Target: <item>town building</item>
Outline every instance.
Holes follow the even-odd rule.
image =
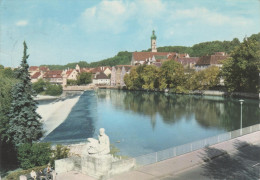
[[[132,55],[131,65],[133,66],[136,65],[143,65],[145,64],[150,65],[161,66],[161,62],[162,63],[165,61],[172,60],[176,60],[176,62],[178,58],[190,58],[188,53],[181,54],[174,52],[157,52],[157,48],[156,41],[157,38],[155,34],[155,31],[153,30],[151,38],[151,52],[133,52]]]
[[[198,57],[179,57],[181,58],[177,58],[176,61],[183,65],[184,68],[193,69],[195,69],[195,66],[199,59]]]
[[[93,84],[98,85],[110,85],[110,78],[103,72],[98,72],[94,75],[93,80]]]
[[[52,70],[47,72],[46,72],[43,77],[43,78],[45,81],[49,81],[52,84],[57,84],[64,85],[64,84],[66,80],[66,74],[61,70]]]
[[[45,66],[39,66],[41,67],[35,66],[30,66],[28,72],[29,70],[30,78],[31,76],[31,81],[32,83],[36,82],[40,79],[44,77],[43,76],[48,70],[49,72],[49,68]]]
[[[222,67],[223,63],[223,61],[229,57],[231,57],[224,52],[217,52],[213,55],[208,56],[204,56],[200,57],[195,66],[195,70],[198,71],[205,69],[211,66],[215,66]]]
[[[118,66],[114,66],[112,67],[111,78],[111,86],[121,86],[121,87],[125,86],[124,78],[125,74],[129,74],[130,72],[130,70],[132,66],[130,65],[116,65]]]

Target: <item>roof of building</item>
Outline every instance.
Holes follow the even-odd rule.
[[[53,71],[48,71],[44,74],[44,78],[62,78],[62,70],[51,70]]]
[[[37,66],[30,66],[29,69],[29,71],[37,71],[39,67]]]
[[[172,55],[173,55],[173,56],[177,54],[174,52],[133,52],[132,57],[133,57],[135,61],[143,61],[147,59],[152,58],[153,56],[157,57],[156,56],[160,57],[161,56],[168,57]]]
[[[40,65],[39,70],[44,72],[49,71],[49,68],[46,66],[41,66]]]
[[[106,75],[106,74],[102,72],[98,72],[100,73],[97,73],[95,77],[92,79],[111,79],[107,76]]]
[[[229,57],[228,55],[212,55],[210,56],[204,56],[200,57],[197,63],[196,62],[196,66],[210,65],[213,64],[222,64],[222,60],[223,60]]]
[[[70,69],[66,71],[66,75],[69,76],[70,76],[70,75],[74,70],[75,69]]]
[[[41,73],[39,72],[35,72],[31,77],[31,79],[38,79],[41,75]]]
[[[198,57],[191,57],[187,58],[177,58],[177,62],[179,62],[183,64],[197,63],[199,59]]]

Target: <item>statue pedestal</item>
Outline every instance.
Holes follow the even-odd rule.
[[[88,175],[99,179],[103,177],[108,176],[109,171],[111,170],[112,166],[113,157],[110,155],[99,155],[101,156],[95,155],[89,155],[81,158],[81,172]]]
[[[119,160],[115,161],[115,159],[110,154],[108,155],[87,155],[80,157],[72,157],[55,161],[55,170],[57,173],[61,173],[71,171],[77,171],[95,178],[100,179],[106,179],[114,175],[129,171],[135,168],[135,159],[133,158],[128,159],[124,160]]]

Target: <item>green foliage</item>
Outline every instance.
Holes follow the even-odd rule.
[[[96,62],[88,63],[84,61],[81,61],[73,63],[69,63],[65,65],[43,65],[41,66],[45,66],[49,67],[50,70],[63,70],[68,68],[73,69],[74,69],[77,64],[82,68],[90,67],[107,66],[124,65],[129,65],[131,61],[132,55],[132,53],[131,52],[123,51],[121,52],[119,52],[116,56],[102,60]]]
[[[144,82],[144,84],[142,86],[143,89],[155,90],[153,89],[158,88],[159,84],[159,69],[155,66],[145,66],[142,73],[141,74],[141,78]]]
[[[2,179],[4,180],[15,180],[19,179],[19,176],[28,174],[33,170],[36,172],[41,171],[45,170],[43,169],[47,167],[47,165],[43,165],[45,166],[40,166],[31,168],[26,170],[20,170],[20,169],[16,171],[12,172],[10,172],[7,176]]]
[[[136,90],[141,89],[144,82],[141,76],[141,74],[145,66],[144,64],[144,66],[140,66],[134,67],[132,68],[129,75],[127,73],[124,77],[124,81],[128,89],[132,90]]]
[[[173,92],[182,93],[184,89],[180,86],[184,86],[185,82],[186,78],[185,80],[184,70],[183,66],[179,63],[175,61],[165,61],[160,69],[159,76],[159,88],[162,90],[168,88],[172,89]]]
[[[0,73],[5,77],[10,78],[15,78],[15,72],[10,68],[6,68],[4,69],[0,69]]]
[[[16,74],[19,81],[16,85],[13,86],[11,91],[12,101],[10,108],[9,115],[8,113],[9,119],[9,125],[7,133],[9,134],[9,139],[13,144],[17,146],[22,143],[32,143],[32,141],[35,141],[42,137],[43,132],[42,131],[42,124],[39,120],[41,119],[40,115],[36,112],[37,106],[37,102],[33,99],[34,91],[32,90],[32,86],[28,70],[29,65],[27,64],[27,60],[29,56],[27,53],[27,47],[24,41],[24,53],[21,65]]]
[[[227,86],[229,92],[250,92],[254,93],[258,92],[259,86],[260,61],[260,48],[259,50],[260,45],[258,41],[252,40],[248,40],[244,39],[244,42],[231,53],[231,58],[230,58],[224,62],[222,70],[222,75],[224,78],[225,82],[225,86]]]
[[[46,88],[45,94],[47,95],[56,96],[61,95],[63,90],[61,85],[57,84],[59,85],[47,83]]]
[[[52,154],[51,163],[54,167],[54,161],[60,159],[67,158],[69,154],[70,150],[70,149],[65,146],[58,144],[57,143],[55,150],[53,150]]]
[[[4,66],[0,64],[0,70],[4,69]]]
[[[45,81],[43,79],[39,79],[38,81],[32,84],[32,87],[34,91],[38,94],[44,92],[45,88],[46,90],[46,85],[47,85]]]
[[[84,72],[80,73],[77,77],[77,85],[83,85],[88,84],[92,82],[92,74],[87,72]]]
[[[6,76],[2,74],[2,70],[0,70],[0,140],[4,142],[10,137],[9,133],[7,132],[9,125],[9,120],[8,116],[11,104],[11,103],[13,99],[11,95],[11,90],[13,85],[18,82],[16,79],[7,77]]]
[[[200,71],[191,73],[189,76],[187,84],[189,90],[206,90],[212,87],[214,87],[218,85],[220,81],[220,71],[218,67],[216,66],[212,66],[208,68]]]
[[[73,80],[69,79],[67,81],[67,85],[70,86],[77,85],[77,80]]]
[[[34,144],[28,143],[24,143],[26,144],[21,144],[18,148],[18,159],[20,163],[20,167],[24,169],[32,168],[32,167],[45,165],[49,163],[51,159],[52,153],[51,147],[50,143],[32,143]]]

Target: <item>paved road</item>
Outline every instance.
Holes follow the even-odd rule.
[[[208,161],[201,165],[188,170],[184,172],[177,175],[171,174],[161,178],[161,180],[183,180],[196,179],[200,180],[219,179],[234,179],[239,180],[246,179],[244,180],[260,179],[260,143],[253,145],[243,146],[247,143],[241,142],[237,144],[237,150],[230,155],[228,153],[224,155]],[[221,151],[214,148],[208,148],[205,153],[205,160],[210,152],[214,151]]]

